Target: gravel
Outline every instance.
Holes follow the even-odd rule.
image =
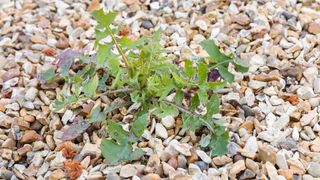
[[[124,22],[130,30],[129,37],[135,39],[144,34],[149,34],[162,27],[164,31],[161,41],[169,52],[181,59],[207,56],[206,52],[199,47],[199,42],[207,38],[213,38],[222,50],[235,52],[240,58],[250,64],[249,72],[244,74],[236,74],[235,82],[227,86],[223,92],[218,92],[222,100],[219,118],[224,120],[230,131],[230,141],[227,155],[213,156],[199,147],[201,132],[194,134],[182,128],[180,117],[167,116],[161,119],[155,119],[146,131],[138,144],[146,153],[142,159],[115,166],[108,165],[101,155],[100,144],[104,134],[104,127],[97,124],[78,138],[72,142],[72,150],[60,147],[63,127],[70,124],[77,115],[83,116],[82,109],[98,104],[105,106],[110,99],[103,97],[99,97],[93,101],[56,113],[51,111],[53,100],[63,87],[58,84],[40,85],[37,79],[37,74],[51,66],[55,61],[56,55],[69,48],[93,50],[94,40],[94,22],[89,12],[100,6],[98,0],[65,1],[3,0],[0,3],[0,36],[0,179],[53,179],[70,178],[64,165],[66,161],[72,160],[81,162],[82,171],[79,179],[124,179],[145,180],[166,178],[173,179],[309,179],[320,178],[319,170],[320,144],[319,106],[320,102],[319,47],[320,22],[319,9],[319,1],[314,2],[286,0],[276,1],[215,1],[171,0],[165,1],[111,0],[101,3],[106,10],[112,9],[119,12],[118,22]],[[135,110],[127,110],[126,123]],[[121,120],[122,115],[116,114],[109,118]],[[146,166],[142,161],[148,161]]]

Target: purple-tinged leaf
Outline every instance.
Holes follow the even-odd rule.
[[[38,80],[39,80],[41,84],[45,84],[46,82],[54,77],[55,77],[55,70],[52,68],[51,68],[43,72],[41,72],[38,76]]]
[[[57,57],[57,64],[58,68],[62,70],[62,73],[66,73],[72,66],[74,63],[75,58],[79,58],[83,56],[83,52],[81,51],[71,49],[67,49]]]
[[[219,79],[220,75],[219,71],[216,69],[212,69],[208,74],[208,82],[215,82]]]
[[[73,121],[73,122],[69,127],[69,128],[64,130],[61,139],[65,141],[74,139],[80,135],[84,132],[90,127],[90,124],[89,124],[82,119],[82,118],[77,116]]]

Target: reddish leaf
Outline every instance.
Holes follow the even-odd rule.
[[[47,56],[55,56],[56,54],[56,50],[53,48],[46,48],[42,50],[42,53]]]
[[[74,139],[80,135],[88,129],[90,125],[83,120],[82,118],[77,116],[73,121],[73,122],[68,129],[64,130],[63,134],[61,139],[65,141]]]
[[[76,160],[66,160],[64,163],[64,167],[67,173],[70,178],[70,179],[74,180],[78,178],[82,173],[83,166],[82,168],[80,161]]]
[[[56,151],[62,151],[63,156],[67,158],[73,158],[75,154],[75,151],[73,147],[71,142],[69,141],[59,144],[56,148]]]
[[[207,81],[210,82],[215,82],[219,79],[220,75],[219,71],[216,69],[212,69],[208,74],[208,76]]]

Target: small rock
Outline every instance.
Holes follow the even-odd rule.
[[[141,24],[141,28],[142,27],[146,29],[150,29],[154,27],[153,23],[149,20],[143,20]]]
[[[53,171],[51,175],[50,176],[49,180],[59,180],[64,178],[65,177],[65,173],[62,169],[58,169],[54,171]]]
[[[309,83],[313,83],[318,74],[318,70],[317,67],[313,67],[315,66],[311,67],[310,67],[304,70],[303,75],[307,80]]]
[[[257,163],[254,161],[248,158],[247,158],[245,163],[247,168],[250,170],[251,170],[255,173],[258,173],[259,171],[259,167],[258,163]]]
[[[138,171],[134,165],[128,164],[126,166],[125,164],[122,168],[121,166],[120,175],[120,176],[126,178],[131,177],[137,174]]]
[[[213,168],[209,168],[208,171],[208,176],[219,176],[221,174],[217,169]]]
[[[309,165],[308,169],[308,173],[314,177],[319,178],[320,176],[320,170],[319,172],[320,168],[320,164],[315,162],[311,162]]]
[[[262,145],[264,146],[259,147],[258,153],[258,157],[261,161],[266,162],[268,161],[274,164],[276,163],[276,152],[268,146],[266,145]]]
[[[121,180],[120,176],[115,173],[109,173],[108,175],[107,173],[106,179],[111,180]]]
[[[246,166],[245,167],[245,162],[244,160],[240,160],[238,161],[232,165],[232,166],[229,172],[230,177],[233,178],[237,176],[237,174],[244,170],[245,170]]]
[[[315,96],[315,95],[312,88],[310,87],[303,86],[301,87],[297,90],[297,93],[298,97],[302,99],[307,100]]]
[[[308,32],[314,34],[319,34],[320,32],[320,24],[315,22],[311,22],[308,26]]]
[[[100,146],[101,145],[97,144],[86,143],[82,149],[80,153],[80,155],[82,155],[84,157],[90,155],[88,156],[92,156],[99,157],[101,154]]]
[[[168,133],[164,126],[162,125],[163,124],[157,123],[155,127],[156,134],[159,138],[160,137],[164,139],[168,138]]]
[[[70,110],[66,110],[63,116],[62,115],[62,120],[60,121],[62,121],[64,125],[66,125],[68,121],[72,119],[74,116],[73,112]]]
[[[258,151],[258,146],[256,137],[252,136],[247,140],[245,147],[244,146],[244,150],[248,152],[255,153]]]
[[[55,157],[50,163],[50,167],[53,168],[62,168],[64,165],[64,161],[66,160],[63,156],[61,152],[57,152]]]
[[[192,163],[190,163],[188,169],[188,171],[190,175],[193,175],[197,173],[201,173],[201,169],[196,165]]]
[[[208,27],[205,21],[200,19],[196,21],[195,24],[197,26],[202,30],[205,31],[209,28]]]
[[[250,80],[248,84],[249,86],[250,87],[254,89],[259,89],[267,86],[267,82],[265,82],[254,80]]]
[[[218,157],[214,157],[212,160],[215,165],[220,166],[227,164],[233,161],[232,160],[230,157],[226,156],[216,156]]]
[[[233,22],[237,23],[244,26],[244,25],[248,25],[250,22],[250,18],[245,14],[236,14],[238,15],[234,15],[231,17]]]
[[[154,174],[152,173],[147,175],[146,175],[141,178],[141,180],[160,180],[161,179],[159,175],[158,174]]]
[[[276,164],[277,164],[279,168],[283,169],[287,169],[289,168],[287,163],[286,158],[284,154],[280,152],[278,152],[276,158]]]
[[[33,101],[34,101],[34,100],[36,97],[38,93],[38,90],[36,88],[32,87],[30,88],[26,91],[26,92],[25,96],[26,100]]]
[[[319,94],[320,92],[320,78],[318,77],[317,79],[316,77],[313,83],[313,85],[314,93]]]
[[[0,114],[0,127],[3,127],[8,129],[8,127],[9,129],[12,123],[13,123],[14,119],[9,116],[8,116],[4,114]]]
[[[240,180],[247,179],[251,179],[255,177],[256,175],[254,172],[248,169],[246,169],[240,177]]]
[[[41,139],[41,136],[37,134],[37,132],[33,130],[28,130],[26,131],[25,131],[20,141],[20,143],[24,144],[33,142],[39,139],[40,137]]]
[[[205,161],[204,162],[209,164],[210,162],[211,164],[211,159],[204,151],[200,150],[196,150],[197,155],[201,158],[201,160]]]
[[[161,123],[168,129],[169,129],[173,128],[175,124],[175,120],[173,116],[167,116],[161,119]]]
[[[11,69],[5,72],[2,76],[2,78],[3,82],[4,82],[11,79],[15,77],[18,77],[20,75],[20,71],[19,68],[13,68],[15,69]]]
[[[269,177],[270,177],[270,180],[277,180],[277,175],[278,177],[277,171],[273,164],[269,163],[271,162],[266,162],[265,166]]]

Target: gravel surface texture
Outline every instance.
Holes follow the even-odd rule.
[[[189,179],[198,180],[234,179],[307,180],[320,178],[320,78],[319,74],[320,60],[320,0],[269,0],[245,1],[193,0],[107,0],[100,1],[77,0],[0,0],[0,178],[13,180],[18,179],[86,179],[95,180],[99,179],[118,180],[122,179],[145,180],[170,179],[179,180]],[[96,24],[89,12],[98,8],[99,4],[106,10],[118,11],[117,23],[124,22],[131,38],[136,39],[142,35],[151,33],[160,28],[165,29],[161,41],[169,51],[180,59],[206,55],[205,51],[199,46],[199,42],[208,38],[214,39],[222,49],[232,50],[251,65],[248,73],[236,75],[235,82],[222,90],[221,118],[225,120],[230,131],[230,139],[227,156],[211,157],[198,147],[202,137],[181,128],[181,119],[174,117],[167,117],[160,120],[153,120],[151,126],[144,134],[142,142],[138,144],[147,154],[139,161],[109,167],[104,161],[99,148],[104,129],[99,126],[91,128],[80,137],[71,142],[62,142],[61,137],[63,129],[67,128],[75,116],[98,103],[108,104],[108,97],[101,97],[91,102],[60,113],[51,112],[51,105],[56,95],[63,87],[58,84],[41,85],[37,79],[37,74],[47,68],[54,62],[57,55],[67,48],[92,50],[94,41],[94,28]],[[117,113],[112,114],[114,119],[130,119],[133,115],[122,109]]]

